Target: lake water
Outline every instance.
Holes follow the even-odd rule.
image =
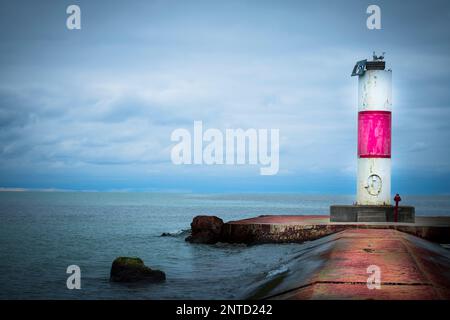
[[[0,299],[225,299],[242,298],[247,288],[256,282],[284,271],[286,264],[307,244],[261,245],[252,246],[223,244],[211,245],[193,245],[184,241],[193,217],[200,214],[216,215],[226,221],[266,214],[328,214],[330,204],[352,204],[353,196],[339,196],[284,194],[203,194],[67,192],[0,192]],[[149,267],[166,271],[167,281],[159,284],[129,285],[109,283],[110,264],[118,256],[140,256]],[[416,206],[416,215],[450,215],[450,196],[402,196],[404,204]],[[81,268],[81,290],[68,290],[66,286],[66,268],[73,263]],[[173,233],[172,237],[160,237],[165,232]]]

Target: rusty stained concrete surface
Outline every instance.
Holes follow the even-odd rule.
[[[417,216],[415,223],[372,222],[330,222],[329,216],[321,215],[323,216],[309,215],[302,216],[288,215],[268,215],[248,219],[226,222],[223,227],[221,241],[225,242],[254,244],[259,243],[276,243],[301,242],[315,240],[325,236],[349,229],[391,229],[401,231],[407,233],[438,243],[450,243],[450,217],[431,217]]]
[[[258,290],[266,293],[264,298],[273,299],[384,299],[405,300],[450,299],[450,255],[449,251],[437,245],[399,231],[390,229],[349,229],[333,235],[325,242],[321,238],[319,247],[315,248],[315,257],[322,261],[307,277],[300,280],[293,270],[283,276],[275,287],[262,284]],[[366,286],[369,275],[366,268],[370,265],[377,265],[381,271],[381,289],[370,289]],[[297,261],[297,266],[290,269],[294,270],[303,267],[304,261]]]
[[[238,242],[251,244],[270,243],[303,242],[302,251],[292,258],[286,272],[269,279],[265,279],[253,285],[244,296],[249,299],[372,299],[407,300],[441,299],[450,300],[450,251],[440,244],[450,244],[450,217],[416,217],[416,223],[368,222],[351,223],[341,222],[330,222],[329,216],[264,216],[225,223],[222,230],[223,242]],[[367,280],[369,275],[366,268],[371,265],[379,266],[381,271],[381,290],[367,288]]]

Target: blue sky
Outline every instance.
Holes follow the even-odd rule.
[[[168,191],[354,193],[356,174],[357,79],[349,76],[356,60],[370,57],[373,50],[386,52],[388,67],[392,68],[394,97],[393,114],[392,191],[403,193],[450,193],[450,3],[445,1],[215,1],[1,1],[0,9],[0,188],[19,188],[97,190],[164,190]],[[194,120],[202,120],[205,128],[280,128],[280,170],[277,176],[259,176],[259,166],[174,166],[170,159],[170,133],[177,128],[192,128]],[[79,4],[82,14],[82,30],[71,31],[66,28],[66,7],[71,4]],[[371,4],[379,4],[382,15],[382,30],[367,30],[365,9]]]

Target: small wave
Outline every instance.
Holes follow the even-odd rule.
[[[289,268],[285,265],[281,265],[279,268],[272,270],[267,273],[266,278],[270,278],[287,272],[289,271]]]
[[[187,235],[192,231],[189,229],[182,229],[174,232],[163,232],[161,235],[161,237],[179,237]]]

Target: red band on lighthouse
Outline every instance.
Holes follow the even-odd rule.
[[[363,158],[391,158],[391,111],[361,111],[358,115],[358,157]]]

